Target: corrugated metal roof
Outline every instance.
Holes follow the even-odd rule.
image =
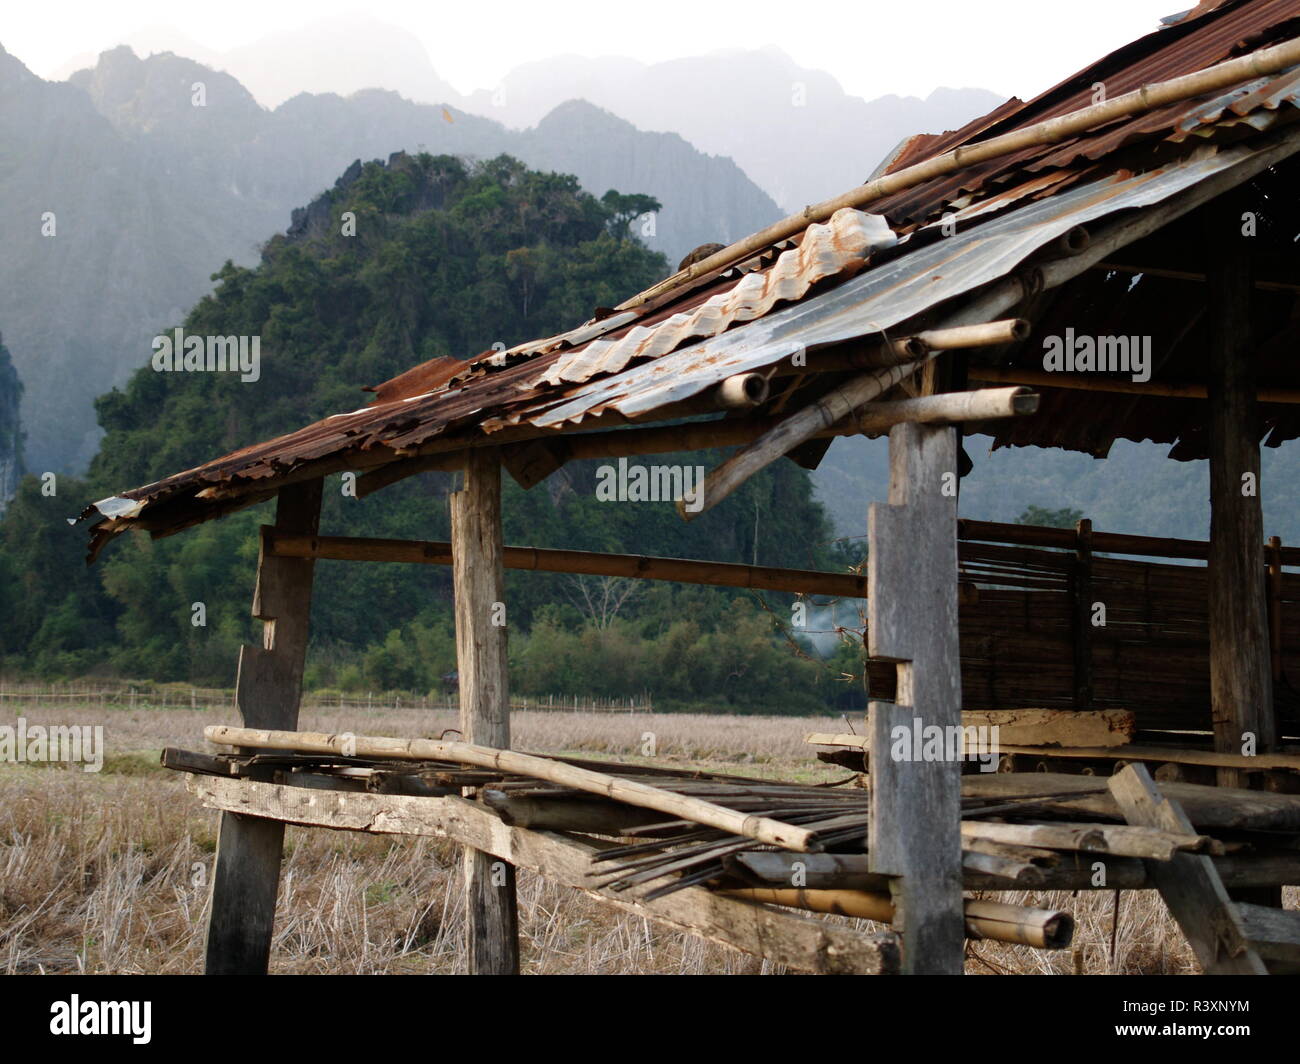
[[[663,357],[691,339],[718,335],[733,325],[764,317],[777,303],[800,301],[814,285],[834,277],[846,276],[863,267],[871,253],[897,245],[897,238],[881,217],[848,208],[836,212],[827,223],[810,225],[798,246],[781,254],[771,268],[748,273],[727,290],[711,296],[688,313],[679,313],[656,325],[635,327],[617,340],[594,340],[581,350],[564,355],[541,380],[548,385],[583,382],[623,371],[631,363]]]
[[[1029,150],[917,186],[871,205],[872,214],[842,210],[825,225],[810,225],[792,247],[761,252],[743,268],[728,268],[658,296],[637,310],[605,315],[566,333],[480,356],[458,368],[436,360],[376,388],[378,401],[97,504],[107,532],[142,526],[164,531],[218,515],[242,494],[263,494],[308,463],[351,462],[358,468],[403,458],[439,438],[572,427],[608,412],[641,419],[700,394],[734,373],[768,369],[799,347],[811,348],[890,330],[941,303],[1005,275],[1037,250],[1074,227],[1116,212],[1155,203],[1219,172],[1252,154],[1250,137],[1294,114],[1300,95],[1300,69],[1254,81],[1217,96],[1164,107],[1060,143]],[[1201,5],[1183,19],[1110,55],[1027,104],[1011,101],[957,133],[914,140],[903,147],[892,168],[1087,105],[1098,80],[1112,97],[1148,82],[1185,74],[1298,32],[1300,0],[1228,0]],[[957,235],[934,240],[933,228],[946,214],[958,220]],[[216,487],[226,498],[220,506],[195,496]],[[1243,142],[1229,149],[1203,143],[1227,136]],[[881,214],[902,238],[896,248],[884,220]],[[1005,431],[1025,434],[1032,427],[1019,423]]]
[[[1209,154],[1138,175],[1112,175],[1017,209],[961,232],[962,213],[957,213],[958,233],[859,275],[818,298],[794,304],[745,327],[690,346],[611,378],[581,385],[543,414],[528,409],[501,423],[516,423],[522,419],[544,429],[579,423],[594,409],[611,409],[632,418],[697,395],[734,374],[766,369],[801,347],[812,348],[886,331],[931,307],[1005,276],[1034,252],[1080,226],[1110,214],[1157,203],[1246,159],[1251,152],[1243,148]]]

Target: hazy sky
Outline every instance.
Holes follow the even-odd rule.
[[[461,92],[492,87],[517,64],[558,54],[623,55],[650,62],[727,48],[778,45],[803,66],[828,70],[851,93],[870,98],[890,92],[924,95],[938,85],[983,87],[1007,95],[1030,96],[1107,51],[1154,29],[1160,17],[1195,5],[1193,0],[1094,0],[1087,4],[1066,4],[1058,0],[931,0],[827,2],[820,0],[746,0],[731,3],[661,0],[653,5],[586,0],[482,0],[470,4],[389,0],[224,0],[184,5],[171,0],[13,2],[0,21],[0,43],[40,76],[51,77],[76,54],[101,52],[135,30],[166,25],[210,48],[224,50],[325,17],[360,12],[411,31],[422,41],[437,72]],[[720,91],[743,91],[743,86],[720,87]]]

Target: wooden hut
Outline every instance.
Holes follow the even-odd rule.
[[[1052,948],[1068,938],[1068,919],[963,899],[971,885],[1095,887],[1094,864],[1106,864],[1105,886],[1159,887],[1207,970],[1257,972],[1300,962],[1300,918],[1278,908],[1278,884],[1300,882],[1295,850],[1271,843],[1300,837],[1299,757],[1283,745],[1300,730],[1289,677],[1296,668],[1296,551],[1265,542],[1258,487],[1260,447],[1296,438],[1300,147],[1300,0],[1209,0],[1027,102],[1012,100],[957,132],[908,139],[866,183],[713,254],[564,334],[465,360],[434,359],[378,387],[373,403],[94,504],[91,555],[127,529],[164,536],[275,497],[275,522],[263,530],[253,614],[267,624],[264,646],[242,648],[237,696],[243,727],[208,731],[234,753],[167,755],[222,818],[208,947],[209,971],[263,971],[267,965],[284,823],[442,835],[464,844],[473,971],[516,971],[513,868],[526,867],[676,926],[812,971],[960,972],[964,937],[984,933]],[[510,750],[506,628],[497,623],[506,566],[865,597],[872,698],[867,742],[815,736],[836,757],[870,758],[865,788],[848,793],[538,757]],[[505,546],[501,531],[501,469],[529,488],[571,460],[733,445],[737,451],[706,478],[702,506],[712,508],[755,471],[784,457],[814,468],[836,435],[890,435],[890,498],[871,504],[866,577]],[[296,732],[314,561],[320,558],[452,565],[463,741],[372,739]],[[1116,438],[1169,444],[1174,460],[1209,457],[1213,514],[1209,543],[958,523],[961,434],[980,432],[1002,445],[1063,447],[1103,456]],[[462,471],[449,544],[343,539],[318,529],[322,477],[351,470],[361,495],[432,469]],[[1002,766],[1051,772],[963,775],[961,758],[885,757],[898,728],[961,728],[964,711],[1024,725]],[[876,935],[806,915],[800,908],[872,916],[893,925]],[[1029,857],[1046,849],[1060,857],[1045,873]],[[1173,766],[1158,787],[1141,765]],[[1091,622],[1096,603],[1110,607],[1104,629]]]

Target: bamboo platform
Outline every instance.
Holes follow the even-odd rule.
[[[892,877],[872,870],[870,859],[870,792],[855,775],[829,787],[530,754],[460,743],[214,727],[205,736],[236,751],[217,755],[166,749],[162,764],[188,774],[188,787],[208,808],[279,823],[381,834],[441,837],[591,895],[615,907],[805,972],[886,974],[899,970]],[[1300,796],[1171,782],[1156,785],[1136,766],[1107,778],[1048,773],[964,775],[961,796],[961,872],[964,891],[1160,889],[1208,970],[1289,971],[1300,964],[1300,914],[1227,901],[1226,890],[1300,884]],[[1071,914],[969,897],[963,902],[965,935],[1048,949],[1069,948],[1074,927]],[[1198,941],[1207,908],[1217,905],[1226,915],[1227,939]],[[1174,811],[1163,822],[1139,816],[1142,793]],[[880,929],[822,919],[822,913],[876,921]],[[1176,898],[1198,875],[1208,883],[1189,901]]]

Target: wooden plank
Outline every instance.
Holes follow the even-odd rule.
[[[1047,709],[1018,709],[1014,710],[983,710],[961,711],[961,727],[998,727],[998,748],[1053,746],[1068,747],[1113,748],[1129,743],[1136,730],[1136,717],[1131,711],[1118,709],[1082,711]],[[804,741],[810,744],[868,749],[868,737],[838,733],[807,733]],[[1300,755],[1295,761],[1300,768]]]
[[[1179,852],[1166,862],[1147,861],[1147,870],[1207,974],[1268,974],[1262,960],[1251,947],[1237,909],[1209,857]],[[1109,789],[1130,824],[1189,834],[1194,833],[1190,820],[1177,803],[1162,795],[1142,765],[1128,765],[1109,780]]]
[[[224,813],[220,821],[205,951],[207,974],[265,974],[269,961],[284,832],[283,823]],[[264,623],[264,647],[241,646],[235,697],[245,726],[261,728],[290,728],[296,727],[307,643],[314,563],[310,560],[273,557],[268,551],[263,537],[252,613]],[[278,496],[275,526],[282,531],[315,534],[318,527],[323,483],[318,479],[283,488]]]
[[[1192,832],[1178,832],[1128,825],[1081,824],[1067,823],[1018,824],[968,820],[961,823],[962,840],[980,839],[1007,844],[1060,850],[1092,852],[1167,861],[1176,853],[1207,851],[1210,847],[1210,837]]]
[[[1240,197],[1229,196],[1206,211],[1208,298],[1210,309],[1208,359],[1211,524],[1208,566],[1211,704],[1216,750],[1241,754],[1245,737],[1252,735],[1257,752],[1271,751],[1278,741],[1272,687],[1265,577],[1266,570],[1260,484],[1259,424],[1253,365],[1250,268],[1247,240],[1240,232]],[[1244,786],[1245,774],[1233,768],[1220,768],[1217,775],[1223,786]]]
[[[869,713],[871,742],[877,750],[890,749],[894,728],[948,728],[960,724],[960,679],[957,642],[956,441],[953,429],[904,423],[890,431],[891,478],[888,504],[873,503],[869,512],[868,655],[898,662],[897,703],[872,702]],[[958,761],[904,761],[881,757],[872,764],[869,851],[872,871],[897,877],[894,887],[904,945],[904,972],[959,974],[963,968],[962,878],[959,828],[961,767]]]
[[[500,451],[486,448],[470,452],[465,463],[463,489],[451,496],[453,576],[461,733],[467,743],[505,749],[510,745],[507,630],[505,613]],[[517,974],[519,969],[517,910],[514,867],[470,846],[464,853],[469,969],[472,974]]]
[[[650,902],[634,901],[626,895],[590,883],[591,858],[603,848],[592,841],[508,826],[485,807],[456,796],[433,798],[362,793],[335,793],[256,782],[192,776],[186,785],[206,806],[310,826],[384,834],[425,835],[446,838],[595,897],[616,908],[803,971],[830,974],[887,974],[898,969],[898,941],[892,933],[872,934],[716,895],[700,887],[686,888]]]

